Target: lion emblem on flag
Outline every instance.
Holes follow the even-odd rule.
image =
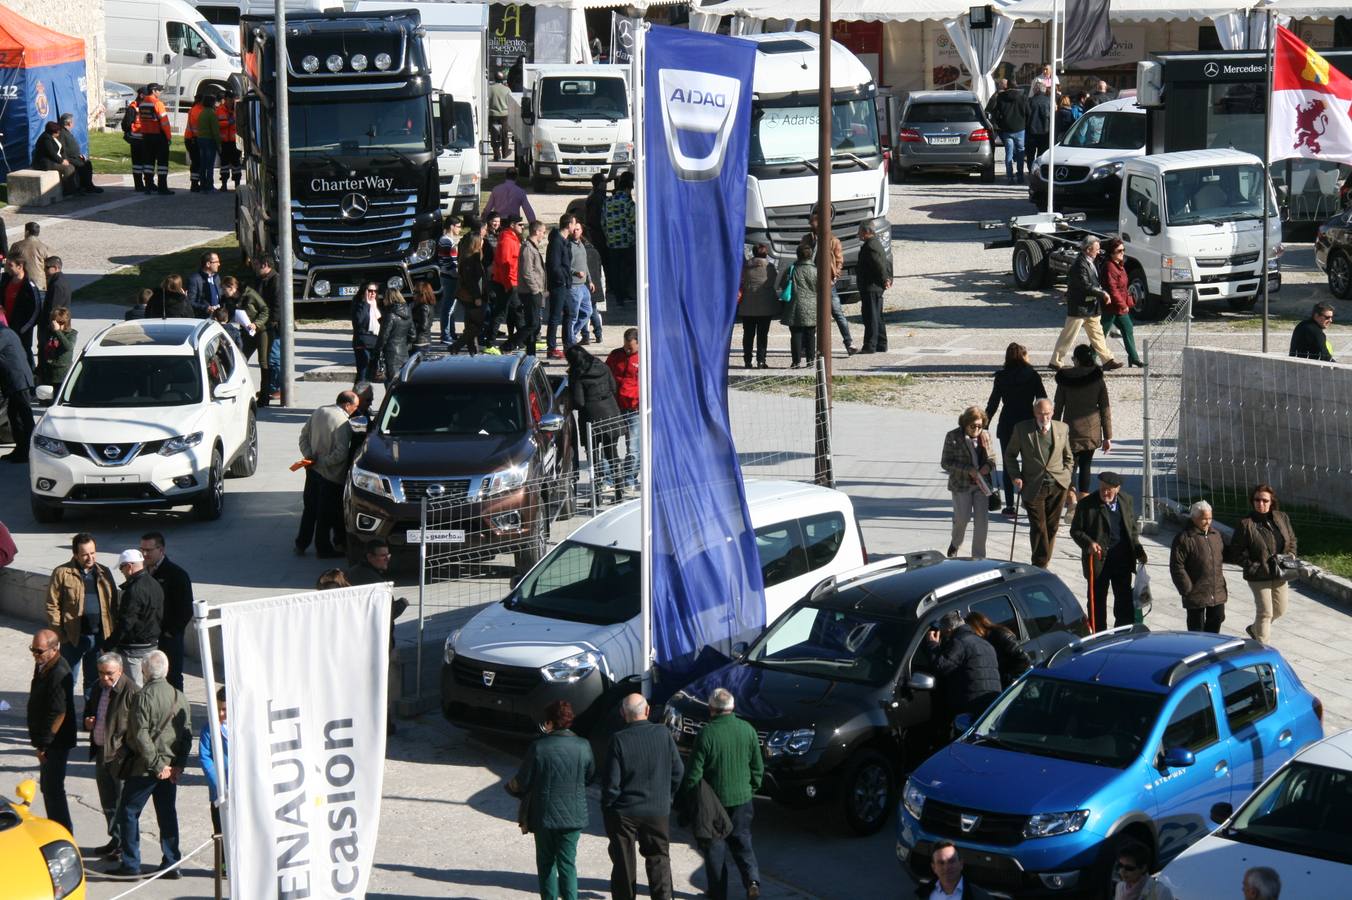
[[[1325,103],[1319,99],[1313,99],[1297,107],[1294,149],[1306,148],[1313,154],[1320,154],[1322,150],[1320,140],[1327,130],[1328,120]]]

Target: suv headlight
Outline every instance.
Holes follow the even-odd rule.
[[[83,883],[83,871],[80,854],[69,841],[60,840],[46,844],[40,848],[47,865],[55,900],[60,900],[74,892]]]
[[[599,663],[599,655],[592,651],[585,651],[542,667],[540,671],[545,680],[554,683],[573,684],[590,675],[597,667]]]
[[[420,242],[416,247],[412,253],[405,258],[406,264],[416,264],[428,260],[435,254],[436,246],[435,241],[428,239]]]
[[[1175,282],[1192,282],[1193,276],[1190,260],[1186,257],[1164,257],[1161,262],[1162,268],[1169,275],[1168,280]]]
[[[766,748],[768,756],[801,756],[807,753],[811,747],[815,736],[815,728],[792,730],[778,730],[770,733],[766,741]]]
[[[1083,827],[1090,814],[1090,810],[1077,810],[1068,812],[1036,814],[1030,817],[1023,830],[1023,836],[1028,839],[1074,833]]]
[[[191,434],[175,437],[166,441],[159,451],[161,456],[169,456],[184,452],[199,445],[204,437],[204,433],[200,431]]]
[[[446,639],[444,644],[443,657],[445,664],[450,665],[453,661],[455,654],[454,645],[461,630],[457,629],[450,633]]]
[[[921,819],[926,798],[924,794],[912,779],[908,779],[905,785],[903,793],[903,806],[910,815],[917,820]]]
[[[1091,180],[1099,180],[1116,175],[1120,175],[1124,164],[1120,162],[1111,163],[1097,166],[1093,168],[1090,174]]]
[[[34,436],[33,441],[34,446],[46,453],[58,458],[62,458],[70,455],[69,450],[64,441],[48,437],[39,434]]]
[[[521,463],[491,474],[484,479],[481,493],[486,496],[500,493],[520,487],[526,482],[529,471],[527,463]]]
[[[389,486],[388,481],[381,475],[360,468],[354,465],[351,474],[351,482],[353,487],[374,494],[393,499],[393,493]]]

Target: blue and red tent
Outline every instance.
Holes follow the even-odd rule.
[[[75,116],[74,132],[86,154],[88,145],[85,47],[82,39],[62,34],[29,21],[0,4],[0,134],[0,178],[10,171],[28,167],[33,146],[46,123],[69,111]]]

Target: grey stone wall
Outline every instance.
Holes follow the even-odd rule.
[[[64,34],[82,38],[85,43],[86,65],[86,90],[88,98],[89,121],[90,127],[101,127],[104,123],[104,102],[103,81],[105,76],[106,38],[104,0],[5,0],[5,5],[28,20]]]
[[[1283,504],[1313,507],[1344,518],[1352,518],[1352,365],[1291,358],[1281,355],[1190,347],[1184,350],[1178,430],[1176,499],[1225,492],[1245,497],[1252,486],[1263,481],[1273,486]]]

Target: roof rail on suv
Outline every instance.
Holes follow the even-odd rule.
[[[1053,668],[1063,657],[1071,655],[1089,646],[1100,642],[1104,640],[1121,636],[1149,633],[1149,628],[1143,624],[1132,624],[1117,627],[1078,638],[1059,648],[1043,664],[1043,668]]]
[[[1262,647],[1261,643],[1241,638],[1235,638],[1208,649],[1191,654],[1175,663],[1168,669],[1163,678],[1163,683],[1169,687],[1173,686],[1194,667],[1201,663],[1211,661],[1249,647]]]
[[[830,576],[820,582],[809,592],[808,600],[814,600],[828,592],[837,591],[850,584],[869,576],[893,569],[903,570],[937,563],[946,559],[946,555],[936,550],[922,550],[890,557],[870,563],[842,574]]]
[[[961,578],[935,588],[919,600],[916,609],[916,616],[920,615],[937,605],[940,600],[957,594],[970,588],[989,583],[1005,580],[1031,570],[1028,565],[1005,563],[994,569]]]

